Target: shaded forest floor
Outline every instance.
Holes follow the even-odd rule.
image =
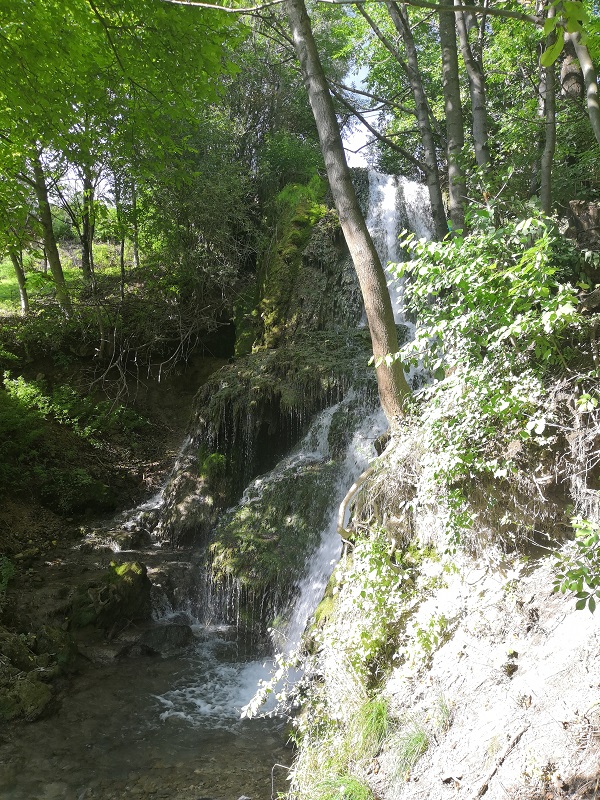
[[[153,379],[134,387],[135,399],[133,406],[145,423],[142,432],[104,431],[102,450],[90,446],[83,438],[78,445],[72,437],[68,442],[70,462],[81,469],[93,468],[94,478],[109,489],[113,511],[99,512],[92,497],[89,507],[65,514],[37,500],[35,485],[21,485],[18,491],[5,496],[0,507],[0,553],[25,566],[42,559],[63,545],[70,546],[74,538],[80,537],[80,527],[117,511],[133,507],[147,499],[159,489],[178,452],[186,432],[196,391],[209,374],[223,364],[224,360],[196,357],[187,365],[163,377],[161,381]],[[28,372],[38,376],[42,369],[45,380],[52,382],[54,376],[51,367],[47,363],[30,365]],[[59,442],[66,434],[57,424],[51,433]]]

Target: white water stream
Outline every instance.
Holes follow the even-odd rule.
[[[404,260],[398,244],[399,234],[404,230],[414,232],[418,238],[432,239],[434,233],[431,216],[431,209],[427,187],[400,176],[386,175],[369,169],[369,211],[366,222],[383,265]],[[412,324],[406,319],[404,311],[404,297],[402,281],[391,278],[388,284],[396,323],[407,325],[412,329]]]

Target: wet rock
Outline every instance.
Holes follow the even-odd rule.
[[[29,721],[37,719],[43,712],[52,698],[52,690],[47,684],[43,683],[34,676],[29,674],[20,677],[4,686],[0,686],[0,720],[9,721],[22,716]]]
[[[94,625],[109,630],[122,628],[132,621],[139,621],[149,619],[151,612],[151,585],[145,565],[138,562],[127,562],[118,565],[114,562],[106,573],[79,588],[73,600],[71,617],[73,626],[79,628]]]
[[[55,664],[59,672],[68,672],[74,667],[78,653],[77,647],[71,634],[61,628],[50,626],[43,626],[36,634],[33,646],[34,651],[38,657],[38,664],[43,655],[46,660],[46,667],[51,663]]]
[[[183,649],[190,646],[194,640],[193,631],[189,625],[179,623],[177,624],[162,625],[148,630],[143,633],[140,639],[140,643],[162,654],[172,652]]]
[[[35,668],[36,664],[36,660],[34,655],[26,644],[22,637],[3,628],[0,628],[0,660],[4,665],[9,664],[21,671],[28,672]]]
[[[120,550],[133,550],[145,547],[151,544],[152,538],[148,530],[136,527],[129,530],[123,530],[112,532],[111,537],[118,546]]]
[[[187,648],[192,644],[195,638],[191,628],[188,624],[177,623],[159,625],[134,633],[128,632],[121,638],[128,640],[119,652],[117,657],[135,657],[151,655],[170,655]]]

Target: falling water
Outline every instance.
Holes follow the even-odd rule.
[[[236,507],[228,513],[258,504],[272,487],[292,476],[297,478],[303,469],[313,469],[316,463],[329,463],[332,457],[329,441],[332,422],[338,413],[356,417],[359,421],[343,456],[339,461],[337,479],[323,510],[323,517],[328,520],[322,532],[320,544],[307,561],[305,572],[297,584],[292,609],[271,609],[273,615],[280,613],[290,617],[283,630],[283,642],[280,631],[275,644],[277,648],[290,652],[296,649],[309,619],[321,598],[341,550],[341,540],[337,528],[337,512],[348,488],[364,470],[375,455],[374,442],[385,428],[386,422],[382,411],[350,392],[343,400],[320,413],[299,445],[270,472],[253,480]],[[268,678],[272,662],[251,658],[246,662],[231,658],[225,661],[222,656],[226,650],[226,626],[215,625],[202,644],[202,682],[188,674],[169,691],[156,698],[161,705],[161,718],[165,720],[173,717],[186,720],[193,725],[229,726],[254,694],[259,681]],[[224,618],[231,615],[231,609],[223,607],[223,593],[210,584],[202,604],[212,607],[212,616]],[[227,590],[233,595],[235,587],[230,585]],[[228,648],[235,650],[231,641]]]
[[[331,518],[327,526],[322,532],[320,545],[308,561],[305,575],[298,585],[297,598],[285,631],[286,640],[284,648],[288,651],[295,650],[311,616],[323,596],[327,583],[341,552],[342,542],[338,529],[338,509],[349,487],[366,468],[375,455],[374,443],[378,436],[386,429],[387,423],[383,412],[379,409],[366,415],[356,431],[347,449],[342,469],[334,498]]]
[[[383,265],[400,261],[404,258],[397,242],[402,229],[414,232],[418,238],[432,239],[433,233],[431,210],[427,188],[423,185],[400,176],[386,175],[369,169],[369,210],[366,222]],[[412,323],[406,319],[404,312],[404,301],[403,282],[391,277],[388,284],[396,323],[408,325],[412,329]]]

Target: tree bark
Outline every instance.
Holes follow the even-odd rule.
[[[475,58],[469,41],[464,12],[458,11],[456,15],[456,24],[459,36],[461,51],[468,77],[471,101],[472,129],[476,162],[479,167],[485,167],[491,160],[489,151],[485,80],[482,64]],[[459,0],[455,0],[455,4],[459,4]]]
[[[540,204],[543,212],[549,216],[552,211],[552,171],[556,142],[556,72],[555,63],[545,68],[544,93],[543,97],[544,103],[545,132],[544,147],[541,158],[540,171]],[[547,46],[553,45],[555,39],[555,33],[548,35]],[[555,10],[551,5],[548,9],[548,16],[554,16]]]
[[[407,64],[407,74],[414,100],[418,127],[424,151],[424,158],[426,181],[429,193],[436,236],[437,240],[441,240],[448,234],[448,225],[443,201],[434,136],[429,119],[429,107],[424,89],[418,62],[417,52],[405,5],[400,6],[395,2],[387,2],[386,4],[392,21],[403,42],[406,54]]]
[[[598,80],[595,68],[586,45],[582,44],[579,31],[574,33],[566,34],[565,38],[570,39],[573,44],[583,73],[586,91],[587,108],[590,121],[595,137],[600,146],[600,101],[598,87]]]
[[[133,268],[138,269],[140,265],[139,254],[139,232],[137,208],[137,196],[135,182],[132,180],[131,187],[132,213],[132,228],[133,250]]]
[[[399,346],[385,274],[360,209],[345,156],[338,123],[326,79],[315,43],[310,22],[303,0],[286,0],[285,5],[294,43],[316,124],[329,181],[340,222],[357,274],[364,302],[376,364],[387,355],[397,353]],[[382,407],[391,425],[403,414],[403,402],[410,392],[400,361],[395,361],[389,366],[383,360],[377,368],[377,380]]]
[[[91,176],[86,172],[83,179],[82,218],[81,235],[82,257],[82,270],[85,283],[89,286],[93,286],[94,278],[93,251],[92,253],[94,225],[93,218],[94,186]]]
[[[46,257],[54,280],[57,303],[68,317],[72,312],[72,307],[63,272],[57,245],[52,225],[52,218],[47,189],[40,153],[36,152],[32,160],[34,176],[34,189],[37,197],[40,222],[42,227],[44,245]]]
[[[21,312],[22,316],[26,316],[29,311],[29,304],[28,295],[26,287],[26,278],[23,267],[22,260],[22,253],[19,255],[11,250],[10,256],[15,272],[19,288]]]
[[[463,116],[460,95],[460,89],[454,13],[440,11],[438,15],[441,52],[442,56],[442,68],[447,137],[447,152],[450,218],[454,230],[464,229],[465,182],[460,161],[464,143]],[[453,0],[441,0],[441,5],[453,6]]]

